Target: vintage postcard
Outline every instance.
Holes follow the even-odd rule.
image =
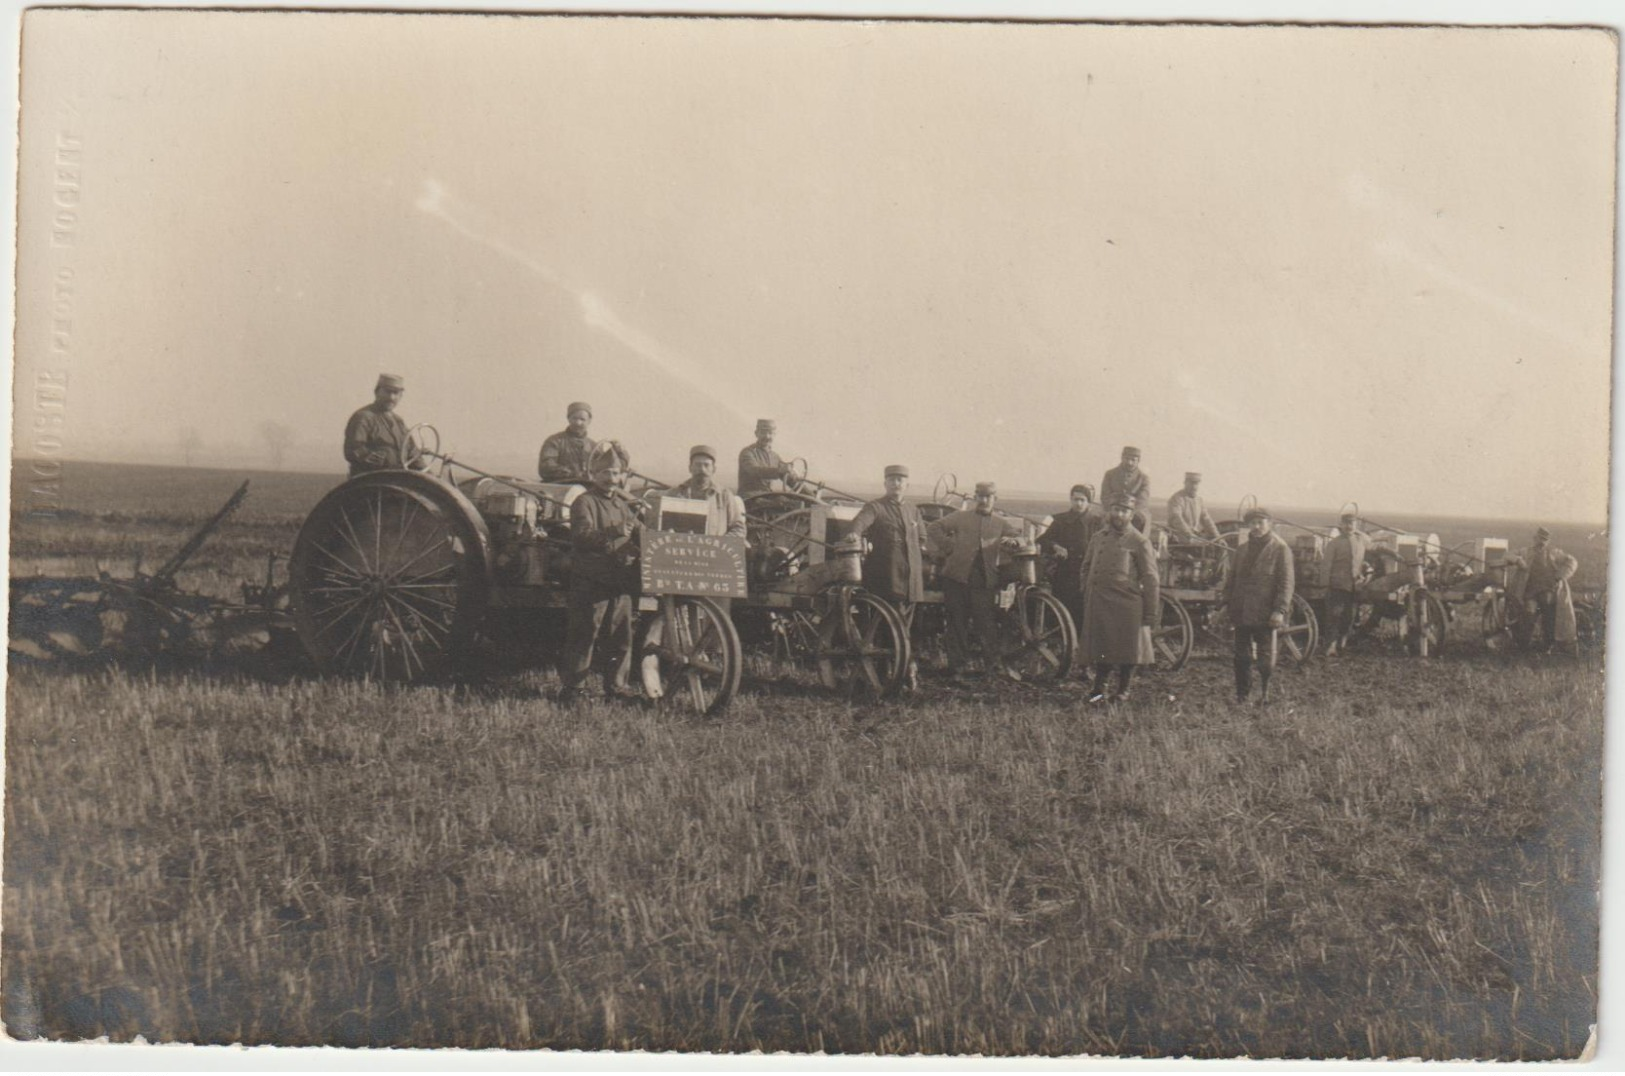
[[[723,1054],[1545,1060],[1581,1058],[1597,1027],[1620,40],[1609,25],[1389,26],[897,18],[36,8],[22,15],[0,1017],[10,1040]]]

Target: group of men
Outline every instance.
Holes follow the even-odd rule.
[[[1149,530],[1150,482],[1137,447],[1127,446],[1101,481],[1099,501],[1088,483],[1071,487],[1069,508],[1055,516],[1038,540],[1048,582],[1079,628],[1079,658],[1093,674],[1090,703],[1126,700],[1136,667],[1154,663],[1153,633],[1161,621],[1160,577]],[[861,573],[865,588],[890,601],[912,627],[915,605],[925,598],[925,562],[937,562],[947,618],[946,650],[953,676],[974,676],[972,638],[979,644],[984,675],[1014,675],[1002,662],[996,609],[1002,568],[1022,546],[1023,523],[996,510],[998,491],[994,482],[977,482],[971,505],[926,525],[917,506],[907,500],[909,468],[895,463],[883,469],[884,495],[862,506],[851,532],[868,540]],[[631,596],[635,591],[640,507],[624,490],[631,459],[618,441],[591,438],[592,407],[579,400],[566,407],[566,428],[546,438],[538,456],[538,475],[543,481],[586,485],[570,506],[575,559],[562,680],[565,701],[578,697],[600,643],[606,694],[630,696]],[[1295,586],[1293,555],[1263,507],[1245,512],[1246,538],[1229,558],[1222,588],[1235,635],[1233,662],[1237,701],[1250,699],[1256,669],[1261,701],[1269,698],[1279,633],[1289,618]],[[799,486],[795,468],[776,453],[774,420],[760,419],[752,443],[739,452],[737,493],[716,482],[717,452],[703,443],[690,448],[688,479],[671,493],[708,504],[707,534],[746,536],[744,496]],[[1578,564],[1549,545],[1549,532],[1540,527],[1533,547],[1516,557],[1508,589],[1525,632],[1539,625],[1548,644],[1574,638],[1574,614],[1568,583]],[[426,465],[396,409],[405,388],[402,377],[385,373],[377,380],[374,403],[355,411],[346,428],[344,453],[352,476],[369,471]],[[1329,654],[1347,647],[1369,542],[1350,513],[1323,557],[1321,580],[1327,592]],[[1183,487],[1167,501],[1167,525],[1176,556],[1208,557],[1218,548],[1219,532],[1200,495],[1201,473],[1186,472]]]

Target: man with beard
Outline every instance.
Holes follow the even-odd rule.
[[[714,449],[706,445],[696,445],[691,448],[689,458],[690,478],[670,491],[675,496],[707,502],[708,508],[706,535],[729,535],[744,538],[746,534],[746,513],[742,499],[732,491],[715,483],[716,454]]]
[[[1145,533],[1149,519],[1147,514],[1150,498],[1149,476],[1139,469],[1141,454],[1138,448],[1126,445],[1122,450],[1120,465],[1105,472],[1100,492],[1102,503],[1110,507],[1120,495],[1128,495],[1134,502],[1131,520],[1136,529]]]
[[[1272,530],[1272,516],[1265,508],[1254,507],[1244,515],[1249,535],[1233,555],[1224,587],[1227,612],[1235,631],[1233,660],[1237,703],[1246,703],[1251,691],[1251,674],[1255,652],[1261,687],[1260,704],[1270,700],[1270,684],[1276,661],[1278,631],[1284,626],[1293,601],[1295,568],[1290,546]]]
[[[579,700],[581,685],[593,669],[595,645],[603,638],[602,660],[605,694],[612,698],[634,697],[629,681],[632,634],[632,595],[638,588],[637,565],[641,526],[629,498],[622,491],[630,459],[620,445],[612,440],[597,445],[587,467],[591,484],[570,505],[572,558],[565,655],[560,668],[562,688],[558,701],[567,706]]]
[[[1075,624],[1081,626],[1083,619],[1083,575],[1092,539],[1104,524],[1101,511],[1092,503],[1094,495],[1093,487],[1080,483],[1071,488],[1069,509],[1053,517],[1050,525],[1039,538],[1039,548],[1044,557],[1051,590],[1067,609]]]
[[[865,588],[890,602],[898,609],[908,630],[912,633],[914,607],[924,596],[923,551],[925,528],[918,507],[902,499],[910,480],[907,466],[895,464],[886,467],[883,476],[885,496],[864,505],[854,520],[851,534],[868,538],[871,546],[862,563],[862,581]],[[911,660],[908,676],[911,688],[917,680],[917,665]]]
[[[1150,629],[1159,616],[1160,586],[1155,552],[1146,536],[1131,525],[1136,503],[1131,495],[1119,492],[1110,503],[1107,525],[1093,537],[1084,576],[1085,601],[1079,651],[1080,659],[1094,667],[1094,684],[1087,701],[1097,703],[1107,699],[1107,678],[1113,668],[1117,669],[1117,687],[1110,700],[1117,704],[1127,699],[1135,666],[1154,663]]]
[[[395,410],[404,393],[404,379],[394,374],[380,374],[376,383],[374,402],[355,411],[347,423],[344,438],[344,456],[349,465],[349,478],[373,471],[408,468],[421,470],[426,466],[408,432],[404,422]]]
[[[541,481],[559,483],[585,483],[589,481],[589,462],[597,445],[587,434],[593,418],[591,406],[585,402],[571,402],[567,408],[567,428],[546,438],[539,453],[538,470]]]
[[[943,562],[942,579],[948,622],[946,640],[949,664],[956,676],[969,675],[969,629],[973,624],[981,645],[984,671],[991,673],[1001,670],[1002,663],[995,612],[1000,568],[1004,553],[1019,546],[1020,522],[993,514],[998,491],[994,482],[976,483],[974,508],[957,511],[928,526],[927,540],[936,558]]]

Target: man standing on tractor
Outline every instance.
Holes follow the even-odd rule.
[[[1107,699],[1107,677],[1112,668],[1117,669],[1117,687],[1110,700],[1115,703],[1127,700],[1135,666],[1154,663],[1150,629],[1160,618],[1160,586],[1156,555],[1148,537],[1131,525],[1136,503],[1130,494],[1119,492],[1109,503],[1108,525],[1093,537],[1084,571],[1085,600],[1080,635],[1079,655],[1084,664],[1094,666],[1094,684],[1087,701],[1097,703]]]
[[[864,505],[854,520],[851,535],[868,537],[870,548],[862,563],[862,581],[865,588],[892,603],[903,618],[906,628],[912,633],[914,606],[925,597],[923,563],[925,526],[917,506],[902,499],[909,482],[909,469],[900,463],[886,466],[883,476],[885,495]],[[908,676],[911,688],[917,681],[917,665],[911,661]]]
[[[570,504],[572,562],[565,655],[560,668],[562,687],[558,702],[567,706],[579,700],[581,686],[593,668],[595,646],[601,636],[604,644],[599,656],[603,672],[605,694],[612,698],[634,697],[629,681],[633,624],[631,595],[638,590],[638,555],[641,527],[630,498],[622,491],[630,458],[616,440],[600,442],[587,463],[591,485]]]
[[[344,456],[349,465],[349,477],[375,471],[407,468],[422,470],[426,465],[396,408],[404,393],[404,379],[396,374],[380,374],[375,385],[375,400],[353,413],[347,424],[344,437]]]
[[[975,487],[974,509],[956,511],[928,526],[926,539],[934,556],[943,563],[942,580],[948,622],[946,640],[949,664],[956,676],[970,675],[968,630],[973,624],[982,649],[983,669],[989,675],[1003,670],[995,612],[1003,554],[1018,547],[1022,528],[1018,520],[993,514],[998,491],[994,482],[978,482]]]
[[[1576,621],[1569,581],[1577,571],[1578,563],[1574,557],[1550,544],[1551,532],[1543,526],[1536,528],[1533,545],[1519,552],[1510,562],[1513,566],[1508,582],[1507,593],[1510,610],[1517,615],[1511,626],[1518,645],[1526,649],[1533,643],[1536,626],[1541,629],[1541,648],[1549,653],[1558,643],[1568,647],[1577,645]]]
[[[588,435],[593,416],[590,404],[578,401],[570,403],[567,408],[567,428],[546,438],[541,447],[538,462],[538,473],[541,481],[559,483],[586,483],[590,480],[589,462],[597,445]]]
[[[1103,513],[1093,504],[1094,488],[1081,482],[1071,488],[1069,509],[1053,517],[1050,525],[1039,538],[1039,549],[1044,558],[1051,590],[1067,609],[1075,624],[1081,627],[1083,621],[1084,589],[1083,575],[1092,539],[1104,524]]]
[[[1358,518],[1353,512],[1341,515],[1339,534],[1328,543],[1322,565],[1320,581],[1326,592],[1329,643],[1326,652],[1328,657],[1346,651],[1354,626],[1353,622],[1357,604],[1356,591],[1370,543],[1369,538],[1358,529]]]
[[[1250,695],[1255,650],[1261,686],[1260,704],[1270,700],[1270,684],[1276,661],[1278,631],[1284,627],[1293,602],[1294,584],[1294,561],[1289,545],[1272,530],[1272,515],[1264,508],[1254,507],[1244,515],[1249,537],[1233,555],[1224,588],[1228,616],[1235,629],[1233,658],[1237,703],[1245,703]]]
[[[1102,502],[1108,506],[1112,505],[1119,495],[1128,495],[1134,502],[1132,521],[1136,529],[1145,534],[1149,520],[1147,513],[1150,499],[1150,487],[1149,476],[1139,469],[1141,454],[1137,447],[1125,446],[1122,451],[1120,465],[1105,472],[1100,491]]]
[[[1168,528],[1175,542],[1195,542],[1202,539],[1213,541],[1219,539],[1219,531],[1198,492],[1202,474],[1195,472],[1185,472],[1183,489],[1173,495],[1168,502]]]
[[[756,441],[742,449],[738,458],[738,493],[742,497],[773,490],[775,481],[791,485],[792,473],[790,466],[772,448],[777,426],[773,419],[758,419],[755,430]]]

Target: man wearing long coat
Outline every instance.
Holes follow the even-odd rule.
[[[865,588],[892,603],[902,617],[906,628],[912,636],[915,604],[924,598],[924,558],[925,526],[917,506],[904,500],[909,478],[908,468],[900,463],[886,466],[883,476],[885,495],[864,505],[854,520],[851,534],[868,537],[869,547],[862,564],[862,581]],[[917,681],[917,663],[911,659],[908,675],[911,689]]]
[[[990,673],[1000,670],[1002,663],[995,612],[1000,567],[1007,553],[1018,541],[1023,529],[1019,521],[992,513],[998,490],[993,482],[979,482],[975,487],[975,509],[956,511],[928,526],[926,538],[935,557],[943,562],[942,577],[948,624],[946,639],[949,663],[957,675],[966,675],[969,667],[968,629],[973,625],[981,644],[984,668]]]
[[[1294,598],[1294,563],[1290,547],[1279,535],[1272,532],[1272,515],[1264,508],[1254,507],[1243,517],[1249,528],[1248,536],[1233,556],[1224,586],[1227,612],[1235,631],[1233,659],[1237,702],[1246,702],[1251,691],[1251,672],[1256,649],[1261,688],[1261,703],[1270,700],[1270,682],[1276,661],[1277,631],[1284,627]]]
[[[1119,675],[1113,702],[1126,700],[1134,668],[1155,661],[1149,630],[1159,621],[1160,585],[1155,552],[1147,536],[1131,525],[1135,504],[1131,496],[1119,493],[1109,507],[1108,524],[1092,538],[1084,579],[1085,593],[1084,614],[1080,632],[1080,658],[1088,665],[1093,665],[1095,678],[1089,701],[1104,701],[1109,670],[1115,667]]]
[[[1357,604],[1356,589],[1370,544],[1369,537],[1359,530],[1357,517],[1352,513],[1346,513],[1341,517],[1339,534],[1328,543],[1322,563],[1320,581],[1327,594],[1327,630],[1331,640],[1326,655],[1331,656],[1346,648],[1352,633],[1354,613]]]
[[[588,466],[591,485],[571,503],[572,580],[568,600],[566,649],[561,669],[561,705],[575,703],[594,663],[594,651],[602,637],[602,660],[605,694],[611,697],[628,697],[633,693],[629,685],[633,623],[631,595],[637,590],[637,552],[641,526],[629,500],[620,490],[629,461],[619,444],[611,440],[598,445]]]
[[[1047,573],[1052,591],[1068,610],[1075,624],[1081,626],[1083,621],[1084,571],[1092,539],[1104,524],[1103,515],[1092,502],[1094,494],[1093,487],[1081,483],[1073,486],[1070,492],[1071,508],[1054,516],[1049,526],[1039,538],[1039,549],[1048,568]]]
[[[1578,567],[1577,559],[1550,544],[1550,531],[1540,526],[1535,532],[1533,545],[1519,552],[1510,563],[1514,566],[1508,578],[1507,596],[1518,619],[1512,623],[1516,638],[1526,647],[1532,640],[1534,628],[1538,625],[1542,631],[1542,645],[1549,651],[1556,644],[1573,645],[1577,640],[1576,623],[1570,581]]]

